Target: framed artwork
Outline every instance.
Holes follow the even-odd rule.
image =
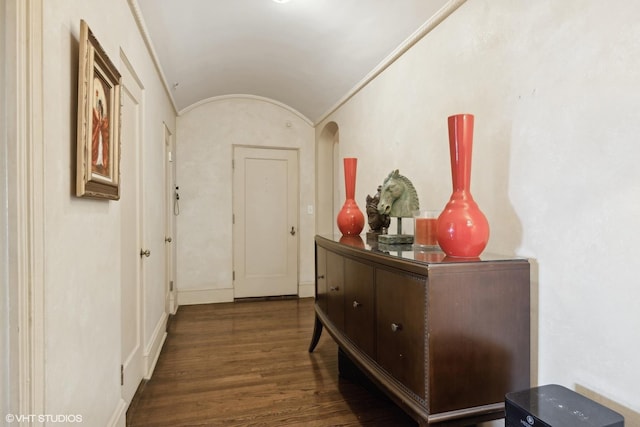
[[[101,198],[115,200],[120,199],[120,106],[121,76],[96,39],[85,21],[80,22],[78,90],[77,146],[76,173],[76,196],[81,197]]]

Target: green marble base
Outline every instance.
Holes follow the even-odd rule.
[[[414,235],[398,234],[384,234],[378,236],[378,242],[385,244],[412,244],[414,240]]]
[[[375,249],[381,252],[392,253],[392,252],[398,254],[398,256],[402,256],[402,252],[413,252],[413,244],[391,244],[377,243]]]

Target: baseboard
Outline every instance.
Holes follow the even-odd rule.
[[[193,290],[178,290],[178,305],[184,305],[207,304],[212,303],[233,302],[234,298],[234,292],[233,288],[227,288],[223,289],[215,289]]]
[[[126,414],[128,405],[124,399],[120,399],[117,406],[108,423],[107,424],[108,427],[126,427]]]
[[[299,298],[303,298],[312,297],[315,295],[315,283],[313,282],[308,283],[301,282],[299,285],[298,290],[298,294]]]
[[[163,313],[155,328],[148,345],[146,346],[143,357],[144,369],[144,379],[150,379],[158,359],[167,335],[166,328],[168,317],[166,313]]]
[[[234,302],[234,292],[233,288],[225,288],[223,289],[186,290],[178,290],[177,297],[178,305],[191,305],[202,304]],[[313,297],[315,294],[315,285],[314,281],[309,283],[300,283],[298,287],[298,297],[301,298]]]

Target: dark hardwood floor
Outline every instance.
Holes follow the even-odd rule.
[[[325,331],[314,352],[307,353],[314,323],[313,298],[301,299],[243,302],[203,305],[181,306],[170,323],[168,335],[152,378],[141,385],[127,412],[127,426],[143,426],[417,426],[415,422],[381,394],[363,387],[360,383],[338,377],[337,346]]]

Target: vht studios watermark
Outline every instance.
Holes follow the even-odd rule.
[[[7,414],[5,417],[5,421],[10,424],[13,423],[24,423],[28,422],[49,423],[82,423],[83,419],[82,415],[72,414]]]

